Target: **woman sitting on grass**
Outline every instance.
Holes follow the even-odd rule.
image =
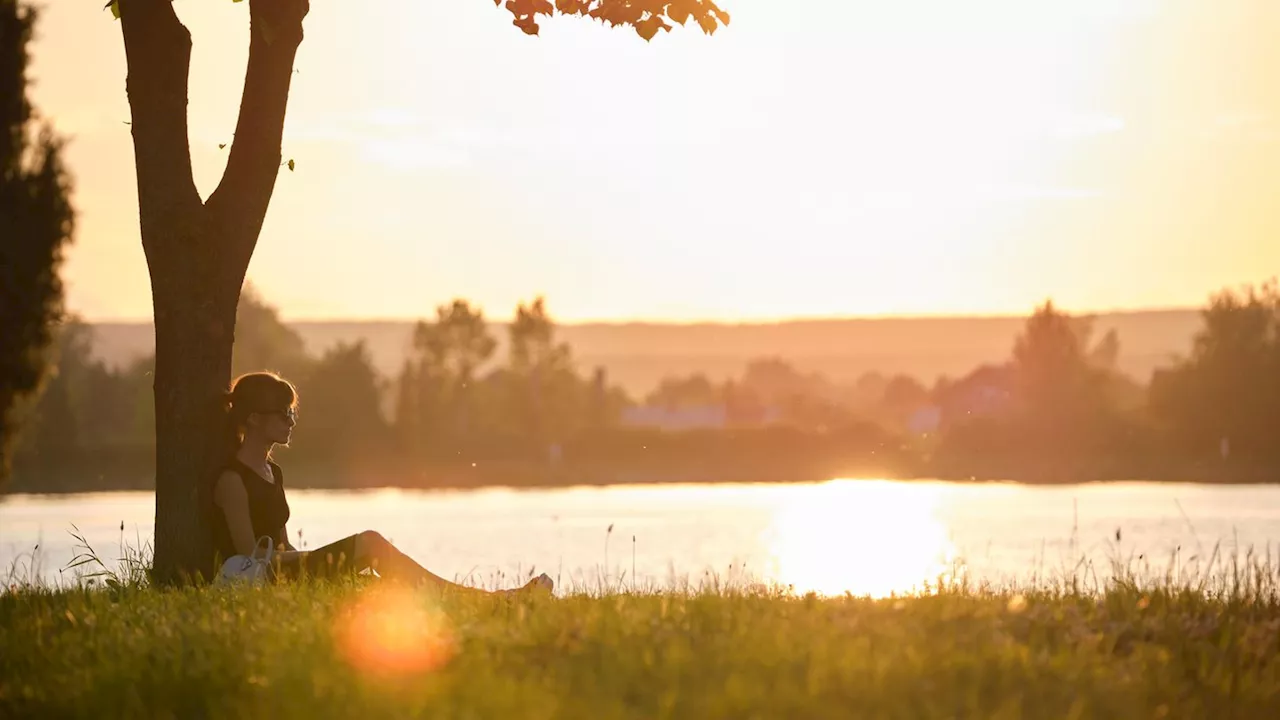
[[[226,398],[228,407],[227,428],[230,455],[226,466],[216,478],[212,489],[214,546],[220,562],[233,555],[252,555],[259,538],[269,536],[275,544],[277,571],[287,577],[306,575],[325,577],[372,568],[382,577],[476,593],[485,591],[452,583],[428,571],[374,531],[365,531],[311,551],[299,551],[288,543],[286,524],[290,516],[280,467],[271,460],[271,451],[276,444],[287,446],[297,419],[297,395],[293,384],[272,373],[250,373],[237,378]],[[552,589],[552,580],[544,573],[518,590]]]

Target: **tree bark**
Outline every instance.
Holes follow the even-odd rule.
[[[251,0],[250,54],[237,130],[223,179],[207,203],[201,202],[192,177],[187,124],[187,93],[192,39],[167,0],[120,0],[120,14],[128,68],[127,90],[131,109],[142,241],[151,277],[156,337],[155,401],[156,423],[156,505],[153,577],[160,583],[212,576],[212,547],[208,524],[211,502],[207,490],[226,457],[222,395],[228,386],[237,305],[247,267],[258,238],[279,169],[281,138],[294,57],[302,37],[301,22],[307,11],[307,0]]]

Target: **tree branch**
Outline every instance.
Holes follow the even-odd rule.
[[[120,17],[127,62],[127,92],[131,110],[143,245],[150,256],[161,239],[177,237],[163,228],[172,228],[201,203],[194,183],[189,149],[187,115],[188,75],[192,46],[190,34],[177,18],[170,0],[120,0]]]
[[[206,204],[222,237],[236,244],[230,250],[247,264],[258,238],[280,168],[282,134],[296,51],[303,37],[302,22],[309,9],[309,0],[250,0],[250,50],[238,121],[224,176]]]

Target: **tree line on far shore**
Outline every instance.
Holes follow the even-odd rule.
[[[502,352],[482,310],[462,298],[436,308],[434,316],[416,323],[401,368],[392,378],[379,375],[363,341],[337,343],[316,356],[258,293],[247,287],[238,312],[234,372],[273,369],[300,385],[301,420],[287,458],[318,473],[315,484],[334,486],[369,483],[410,485],[695,480],[807,479],[842,472],[1057,481],[1128,478],[1266,481],[1280,468],[1280,445],[1271,437],[1280,421],[1280,292],[1272,283],[1216,294],[1205,309],[1190,355],[1174,361],[1143,385],[1116,370],[1122,340],[1114,332],[1095,338],[1091,318],[1071,316],[1047,301],[1029,317],[1004,362],[981,366],[960,378],[937,378],[928,385],[908,375],[868,373],[852,384],[837,384],[819,374],[800,372],[780,356],[755,359],[736,377],[717,381],[700,374],[668,377],[642,399],[608,383],[607,369],[580,367],[541,298],[518,305]],[[57,325],[47,359],[51,376],[40,393],[18,407],[14,490],[84,490],[145,486],[155,430],[151,387],[152,357],[113,369],[94,356],[92,327],[73,319]],[[498,474],[465,473],[472,464]]]

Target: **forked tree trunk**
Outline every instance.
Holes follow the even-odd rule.
[[[237,301],[280,167],[280,144],[294,57],[302,36],[301,22],[308,9],[307,0],[250,0],[250,54],[238,123],[222,182],[205,203],[199,198],[192,175],[187,128],[187,95],[191,37],[175,14],[170,0],[120,0],[119,6],[128,67],[127,89],[132,116],[142,241],[150,271],[156,334],[155,404],[156,422],[156,498],[154,576],[160,582],[174,582],[201,572],[208,579],[212,555],[208,519],[207,484],[225,458],[221,396],[228,388]]]

